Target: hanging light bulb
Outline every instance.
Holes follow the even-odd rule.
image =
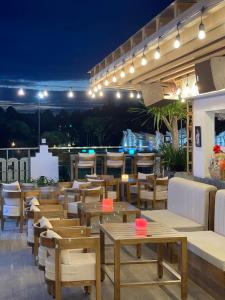
[[[121,98],[121,94],[118,90],[116,93],[116,98],[119,99]]]
[[[17,91],[18,95],[19,96],[24,96],[25,94],[25,92],[23,88],[19,88],[18,93]]]
[[[160,47],[158,46],[155,51],[154,55],[154,59],[158,60],[161,56],[160,49]]]
[[[96,96],[94,92],[91,97],[94,99],[96,98]]]
[[[177,26],[177,33],[174,43],[174,48],[177,49],[181,46],[181,41],[180,37],[179,28],[180,23],[178,23]]]
[[[46,88],[43,92],[44,97],[48,97],[49,95],[48,90]]]
[[[107,86],[109,85],[109,82],[107,78],[106,78],[104,82],[104,85]]]
[[[198,86],[196,81],[195,83],[192,87],[192,95],[195,96],[199,95],[199,91]]]
[[[115,73],[112,78],[112,82],[115,83],[117,82],[117,76],[116,78]]]
[[[137,94],[137,99],[140,99],[141,97],[141,95],[139,91]]]
[[[141,65],[143,66],[147,65],[147,61],[148,62],[146,57],[144,53],[144,51],[141,59]]]
[[[67,94],[68,98],[73,98],[74,97],[74,93],[72,89],[71,87]]]
[[[88,95],[91,96],[93,92],[92,91],[90,88],[88,91]]]
[[[98,89],[96,85],[94,88],[94,92],[97,93],[98,91]]]
[[[44,93],[40,91],[39,93],[38,91],[38,97],[41,99],[45,98],[44,97]]]
[[[158,39],[158,45],[154,53],[154,59],[158,60],[161,56],[160,48],[159,44],[160,36]]]
[[[99,93],[99,97],[103,97],[104,95],[103,91],[100,91]]]
[[[187,98],[190,93],[190,89],[188,79],[188,75],[187,77],[187,82],[182,94],[182,97],[186,98],[186,96]]]
[[[186,101],[183,97],[181,100],[181,103],[185,103]]]
[[[205,26],[203,22],[202,17],[204,10],[205,10],[203,6],[201,10],[201,21],[199,26],[198,37],[201,41],[202,40],[205,39],[206,35]]]
[[[135,71],[135,69],[133,61],[132,62],[129,68],[129,71],[132,75]]]
[[[180,96],[182,92],[181,88],[178,88],[176,91],[176,95],[179,96]]]
[[[120,73],[120,77],[123,78],[126,76],[124,69],[125,68],[123,68]]]
[[[99,83],[97,87],[99,91],[102,89],[102,85],[100,84]]]
[[[134,98],[134,93],[131,91],[129,95],[131,97],[129,98]]]

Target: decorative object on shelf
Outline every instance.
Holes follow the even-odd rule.
[[[200,147],[202,146],[201,135],[201,127],[199,126],[195,126],[195,145],[196,147]]]
[[[214,179],[221,180],[225,180],[225,147],[221,147],[220,145],[215,145],[213,148],[214,155],[209,159],[209,170],[210,176]]]

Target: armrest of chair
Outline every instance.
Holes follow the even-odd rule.
[[[76,218],[72,219],[66,219],[56,220],[52,220],[50,221],[53,227],[53,228],[58,227],[67,227],[80,226],[80,220],[79,218]]]
[[[98,237],[77,237],[75,238],[65,238],[58,240],[56,240],[56,250],[57,248],[60,250],[79,249],[84,248],[89,249],[93,249],[97,252],[100,253],[100,238]]]

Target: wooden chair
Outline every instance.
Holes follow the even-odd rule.
[[[38,248],[41,233],[46,231],[46,228],[40,227],[40,219],[38,222],[34,223],[34,249],[35,254],[37,254],[38,259],[38,263],[39,269],[44,270],[45,268],[45,260],[47,257],[47,253],[46,248],[41,246],[41,244]],[[73,228],[79,226],[80,226],[80,220],[78,219],[62,219],[63,215],[61,214],[52,214],[52,212],[48,212],[41,215],[47,217],[45,218],[50,218],[50,223],[52,227],[52,231],[58,228]],[[52,215],[55,217],[56,216],[60,218],[61,219],[51,219]]]
[[[4,230],[4,226],[5,220],[9,218],[17,220],[17,224],[19,224],[20,231],[22,234],[23,230],[24,218],[24,204],[21,191],[8,191],[4,190],[2,191],[1,212],[1,229]]]
[[[155,162],[155,154],[153,153],[137,153],[134,158],[134,173],[137,173],[139,167],[140,168],[154,168]]]
[[[91,174],[97,173],[96,172],[96,156],[95,154],[79,153],[78,154],[75,164],[75,179],[78,179],[79,175],[79,169],[91,169]]]
[[[96,290],[96,300],[100,300],[101,298],[100,260],[100,242],[99,237],[89,237],[90,233],[90,229],[86,227],[79,227],[75,228],[62,228],[54,230],[63,239],[51,238],[53,239],[46,238],[46,233],[42,233],[40,240],[41,245],[50,249],[54,250],[54,256],[50,255],[46,260],[45,277],[48,288],[48,292],[57,300],[61,300],[61,289],[64,287],[75,287],[80,286],[89,287],[95,284]],[[70,251],[70,259],[71,263],[66,265],[63,262],[63,252],[70,250],[74,250],[77,249],[83,249],[83,253]],[[87,250],[91,248],[92,254]]]
[[[107,174],[107,170],[110,168],[111,169],[120,169],[121,171],[121,173],[125,173],[125,156],[123,152],[119,153],[115,152],[107,152],[106,156],[105,157],[105,169],[104,174]]]
[[[114,200],[115,201],[120,201],[120,183],[118,179],[114,179],[110,180],[106,180],[105,183],[105,198],[110,198]]]
[[[165,203],[164,204],[166,209],[167,205],[168,185],[168,178],[156,178],[153,176],[148,176],[146,182],[138,182],[138,205],[139,209],[141,207],[141,203],[144,202],[147,209],[147,205],[150,201],[152,204],[152,208],[155,209],[156,205],[156,203],[160,201]],[[144,185],[144,190],[140,187]]]

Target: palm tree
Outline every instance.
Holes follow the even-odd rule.
[[[153,114],[154,117],[154,124],[158,131],[163,122],[172,137],[172,144],[173,148],[178,150],[179,148],[178,125],[178,121],[186,118],[186,106],[182,103],[179,101],[174,101],[164,106],[156,106],[146,107],[142,102],[142,106],[138,108],[131,108],[130,111],[138,114],[138,117],[140,117],[144,120],[142,124],[143,125],[145,125],[151,118]]]

